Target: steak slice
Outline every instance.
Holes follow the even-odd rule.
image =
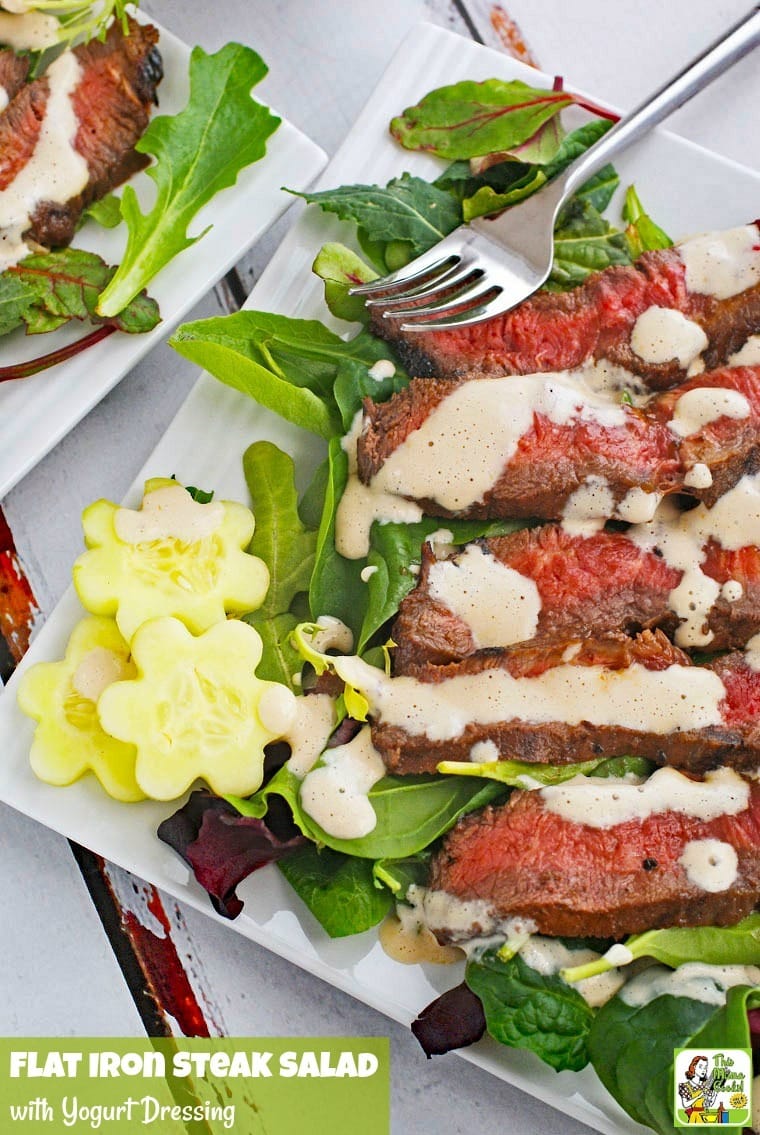
[[[558,525],[548,525],[478,541],[439,559],[428,543],[423,546],[419,585],[402,600],[392,631],[394,674],[413,674],[426,664],[443,665],[466,658],[480,649],[580,638],[659,627],[672,636],[680,622],[671,605],[670,594],[680,583],[685,573],[621,532],[604,531],[574,536]],[[737,599],[720,592],[706,615],[711,650],[741,649],[760,629],[760,548],[749,546],[733,551],[711,539],[702,549],[701,569],[706,577],[740,592]],[[518,614],[536,596],[538,611],[532,635],[498,638],[502,627],[514,625],[518,634],[522,624]],[[518,576],[505,575],[501,592],[498,570],[482,578],[491,586],[488,594],[479,593],[476,572],[484,556]],[[466,601],[484,613],[472,620]],[[510,623],[508,618],[510,604],[517,608]]]
[[[357,472],[362,482],[417,502],[429,516],[485,518],[526,517],[561,519],[574,493],[590,494],[584,517],[633,519],[626,506],[631,494],[666,495],[684,491],[710,505],[760,463],[760,367],[736,367],[694,377],[677,389],[653,397],[644,408],[578,398],[576,412],[553,417],[545,408],[549,395],[540,403],[534,379],[489,379],[473,382],[417,378],[382,405],[365,400],[363,428],[357,444]],[[714,397],[741,398],[747,414],[739,419],[720,412],[683,438],[672,429],[684,395],[715,390]],[[696,464],[708,471],[706,488],[694,487],[691,475]],[[477,461],[489,462],[487,479],[475,482],[471,471]],[[563,376],[546,376],[547,390],[566,381]],[[422,482],[421,469],[428,494],[417,496],[415,486]],[[516,384],[511,399],[507,387]]]
[[[630,344],[636,320],[651,306],[676,310],[702,328],[709,343],[702,356],[707,370],[719,368],[760,326],[760,284],[725,299],[688,290],[684,263],[677,247],[645,252],[632,266],[612,267],[590,276],[585,283],[567,293],[540,292],[510,311],[479,324],[451,330],[430,332],[400,332],[401,319],[387,320],[376,308],[371,325],[374,333],[392,342],[411,374],[426,377],[480,377],[578,368],[590,359],[606,359],[638,375],[653,391],[677,385],[686,378],[686,368],[674,358],[654,364],[638,356]]]
[[[26,81],[30,65],[28,56],[18,55],[9,48],[0,48],[0,87],[5,93],[5,105],[10,103],[23,86]]]
[[[434,773],[441,762],[516,760],[529,763],[563,765],[628,754],[697,773],[725,764],[740,771],[760,768],[760,674],[752,654],[732,653],[704,666],[697,666],[659,631],[645,631],[634,639],[622,636],[483,651],[448,666],[419,666],[413,675],[389,678],[358,660],[335,659],[335,669],[345,682],[358,688],[368,698],[373,744],[392,775]]]
[[[25,237],[45,247],[61,247],[70,243],[83,210],[147,164],[149,159],[133,149],[149,122],[150,111],[163,70],[157,47],[158,30],[129,19],[129,35],[123,35],[120,21],[113,22],[104,41],[95,39],[73,50],[82,72],[71,98],[78,125],[73,147],[86,160],[89,178],[83,190],[66,202],[42,200],[34,204]],[[49,79],[44,75],[21,89],[0,119],[0,190],[6,190],[32,158],[45,117],[50,91]]]
[[[617,938],[647,930],[674,926],[733,925],[749,914],[760,899],[760,782],[750,782],[748,806],[735,814],[701,820],[677,811],[663,811],[602,828],[574,822],[548,808],[541,791],[515,791],[506,804],[468,815],[449,833],[431,865],[430,888],[462,900],[482,900],[496,918],[518,917],[532,920],[541,934]],[[724,890],[710,892],[696,884],[681,861],[688,845],[706,839],[734,848],[737,861],[736,877]],[[432,928],[441,942],[478,935],[463,929],[458,935],[444,925]],[[564,788],[569,795],[577,787],[571,784]],[[621,785],[620,791],[636,790],[630,785]]]

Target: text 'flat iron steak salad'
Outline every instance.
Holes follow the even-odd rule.
[[[138,510],[98,501],[83,514],[86,550],[74,566],[74,583],[87,615],[74,630],[64,660],[29,668],[19,685],[19,704],[38,722],[30,760],[38,776],[65,785],[89,772],[124,802],[183,799],[157,833],[184,857],[222,915],[240,914],[236,885],[257,868],[274,861],[328,935],[339,938],[376,927],[387,950],[403,961],[460,962],[447,992],[412,1027],[429,1055],[474,1042],[486,1031],[507,1046],[528,1048],[556,1070],[592,1067],[622,1106],[658,1131],[670,1131],[667,1098],[631,1102],[619,1073],[643,1029],[658,1040],[665,1069],[693,1036],[707,1049],[730,1032],[746,1047],[760,1031],[760,607],[760,234],[756,221],[672,243],[628,186],[621,229],[602,216],[620,179],[609,166],[565,208],[555,228],[555,267],[547,289],[504,317],[458,332],[410,335],[369,315],[348,288],[408,262],[466,219],[500,211],[546,183],[610,126],[606,111],[566,134],[559,116],[578,96],[494,80],[441,87],[391,123],[395,138],[448,160],[433,182],[406,173],[385,185],[350,185],[303,196],[356,227],[357,247],[327,243],[314,262],[332,316],[362,325],[343,337],[319,322],[253,310],[184,325],[171,341],[176,350],[326,442],[328,455],[299,500],[291,458],[267,441],[251,444],[242,460],[254,510],[166,478],[149,480]],[[479,142],[466,127],[485,106],[500,108]]]

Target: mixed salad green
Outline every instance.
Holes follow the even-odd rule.
[[[413,524],[373,524],[366,560],[347,561],[334,549],[335,514],[349,474],[342,442],[366,393],[379,402],[409,381],[399,359],[363,326],[344,339],[319,322],[247,310],[229,317],[184,324],[171,341],[180,353],[298,426],[323,437],[328,454],[299,500],[291,458],[268,442],[256,442],[243,456],[257,526],[247,551],[268,566],[271,584],[259,608],[244,616],[263,643],[258,676],[300,697],[312,674],[329,668],[329,657],[314,648],[312,636],[317,618],[334,616],[352,629],[355,651],[379,668],[388,665],[388,624],[415,583],[422,542],[441,526],[433,517]],[[530,965],[517,942],[491,944],[467,958],[463,987],[444,995],[467,1009],[453,1015],[429,1006],[414,1029],[429,1054],[478,1040],[484,1029],[504,1045],[528,1049],[557,1071],[593,1066],[604,1085],[633,1118],[663,1133],[674,1131],[670,1104],[675,1047],[747,1047],[760,1033],[760,989],[729,983],[722,966],[760,965],[760,913],[734,927],[654,930],[626,942],[631,958],[662,966],[662,977],[652,998],[632,1004],[619,992],[599,1007],[589,1005],[576,984],[611,967],[604,955],[612,942],[563,941],[566,950],[592,949],[592,959],[550,974]],[[268,746],[261,788],[239,794],[196,792],[158,831],[187,860],[219,912],[233,918],[243,908],[234,888],[256,867],[273,861],[328,934],[338,938],[371,929],[427,879],[428,862],[436,841],[467,813],[505,798],[529,773],[534,783],[552,784],[569,775],[648,775],[649,762],[624,756],[566,768],[508,762],[443,766],[437,776],[383,777],[368,792],[375,825],[361,838],[340,838],[322,829],[303,806],[300,777],[287,765],[288,747]],[[574,96],[494,80],[484,84],[460,83],[433,93],[391,123],[401,144],[433,151],[450,163],[433,182],[404,173],[384,186],[354,185],[302,196],[353,226],[354,247],[332,243],[318,251],[314,265],[332,315],[361,323],[365,312],[348,293],[351,284],[403,265],[468,218],[498,211],[541,187],[608,127],[597,119],[566,135],[559,114]],[[570,288],[601,267],[632,262],[643,250],[671,243],[629,187],[620,228],[602,216],[619,182],[608,166],[564,208],[555,230],[556,258],[550,288]],[[362,715],[361,699],[347,688],[336,695],[333,744],[350,740]],[[445,522],[454,544],[520,527],[524,522]],[[683,975],[694,965],[714,996],[698,998]],[[368,372],[376,362],[391,359],[394,372],[379,379]]]

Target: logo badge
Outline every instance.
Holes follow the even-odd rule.
[[[751,1125],[752,1057],[750,1049],[691,1049],[675,1050],[675,1076],[673,1110],[675,1127],[685,1127],[697,1124],[725,1125],[740,1127]]]

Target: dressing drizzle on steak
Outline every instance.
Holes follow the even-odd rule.
[[[376,313],[371,324],[375,334],[392,341],[412,375],[450,377],[481,377],[574,369],[593,359],[606,359],[638,375],[653,391],[678,385],[686,378],[690,359],[678,358],[675,351],[660,362],[656,351],[639,354],[636,349],[636,323],[646,312],[654,308],[679,313],[703,332],[702,362],[707,370],[720,368],[760,326],[760,250],[756,251],[757,273],[737,277],[736,291],[728,295],[713,295],[711,286],[688,268],[691,256],[700,249],[696,239],[668,249],[645,252],[632,266],[610,268],[590,276],[582,286],[562,294],[541,292],[505,314],[476,325],[446,331],[401,333],[401,320],[388,320]],[[746,228],[754,231],[753,242],[758,244],[756,224]],[[723,234],[710,234],[717,244]],[[739,230],[729,230],[726,239]]]
[[[380,753],[389,772],[402,775],[435,772],[442,761],[487,762],[506,760],[563,765],[628,754],[697,773],[725,764],[740,771],[760,768],[760,673],[755,652],[728,654],[709,664],[697,666],[659,631],[645,631],[634,639],[622,635],[481,652],[452,665],[418,667],[413,676],[390,677],[356,658],[335,658],[333,667],[344,681],[360,690],[368,701],[374,748]]]
[[[750,913],[760,899],[760,782],[746,783],[746,803],[705,819],[672,807],[603,827],[572,821],[550,807],[546,791],[515,791],[505,805],[486,809],[461,820],[447,836],[432,864],[429,888],[463,902],[480,900],[495,919],[518,918],[530,920],[541,934],[618,938],[654,927],[732,925]],[[710,879],[710,853],[736,867],[716,879]],[[638,792],[636,785],[607,785],[602,791],[621,795]],[[561,786],[565,797],[575,792],[595,793],[593,784]],[[431,927],[442,942],[454,936],[445,925]],[[706,851],[704,872],[695,871],[692,865]],[[459,934],[463,938],[478,936],[478,926]],[[716,774],[730,787],[726,774]],[[604,814],[602,801],[595,808]]]

